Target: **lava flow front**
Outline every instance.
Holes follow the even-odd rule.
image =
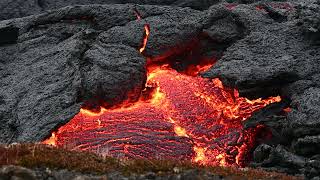
[[[249,129],[244,129],[243,122],[252,115],[252,113],[272,103],[281,101],[280,97],[274,97],[264,100],[259,99],[251,101],[239,96],[238,92],[224,87],[219,79],[209,80],[196,75],[200,72],[210,68],[209,64],[191,66],[182,73],[177,72],[167,64],[157,66],[149,65],[146,89],[142,94],[140,100],[129,106],[125,106],[114,109],[107,109],[101,108],[100,112],[93,112],[89,110],[83,109],[68,123],[60,128],[48,139],[42,143],[77,150],[89,150],[100,154],[123,158],[173,159],[178,160],[188,160],[205,165],[244,166],[250,152],[256,144],[256,138],[264,126],[259,126]],[[145,49],[150,31],[149,25],[145,25],[145,36],[140,50],[141,54]],[[138,19],[142,18],[137,12]]]
[[[202,164],[223,165],[243,165],[251,148],[255,145],[255,137],[261,127],[245,130],[242,124],[253,112],[271,103],[280,101],[280,97],[274,97],[264,100],[260,99],[253,101],[238,96],[237,91],[226,90],[218,79],[206,79],[196,76],[190,76],[179,73],[167,66],[163,66],[153,69],[148,75],[147,87],[155,87],[150,99],[142,99],[131,106],[108,110],[103,108],[97,113],[82,109],[70,122],[63,126],[49,139],[44,143],[79,150],[88,150],[117,157],[163,159],[191,160]]]

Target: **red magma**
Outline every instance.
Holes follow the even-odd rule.
[[[223,87],[222,83],[217,79],[205,79],[198,76],[190,76],[179,73],[165,65],[157,68],[152,68],[152,72],[148,73],[147,87],[155,87],[150,99],[142,98],[137,102],[127,107],[119,107],[115,109],[102,109],[99,113],[83,109],[68,123],[60,128],[48,139],[43,143],[78,150],[87,150],[116,157],[125,158],[174,159],[179,160],[192,160],[193,162],[210,165],[220,165],[229,166],[234,165],[243,166],[250,151],[255,145],[255,138],[261,126],[245,130],[242,123],[256,111],[271,103],[280,101],[281,97],[271,97],[265,100],[258,99],[251,101],[238,95],[236,90],[231,91]]]
[[[206,64],[189,66],[183,73],[179,73],[166,64],[156,66],[152,65],[147,66],[148,74],[145,93],[149,96],[142,95],[139,101],[129,105],[125,104],[119,107],[112,109],[101,108],[100,112],[95,112],[83,109],[70,121],[61,127],[42,143],[75,150],[86,150],[105,155],[121,158],[171,159],[178,160],[184,160],[205,165],[236,166],[241,167],[245,165],[251,151],[257,143],[256,139],[259,133],[264,127],[260,125],[254,128],[244,129],[243,122],[247,119],[256,111],[272,103],[281,101],[280,96],[266,99],[249,100],[239,96],[238,91],[224,87],[219,79],[208,79],[197,76],[199,72],[208,70],[213,64]],[[140,51],[142,54],[145,49],[150,31],[150,26],[145,24],[145,33]]]

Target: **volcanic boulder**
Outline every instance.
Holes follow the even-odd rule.
[[[1,46],[1,88],[1,137],[1,142],[26,141],[39,141],[50,134],[52,130],[70,120],[79,110],[84,101],[90,106],[105,101],[107,106],[119,103],[124,100],[134,100],[138,97],[146,81],[145,60],[137,50],[142,41],[144,22],[137,21],[134,11],[139,9],[144,17],[151,17],[150,22],[156,24],[161,21],[165,21],[152,31],[162,32],[162,36],[166,37],[166,33],[171,35],[159,41],[152,42],[154,46],[160,48],[147,51],[151,54],[157,54],[168,51],[172,46],[166,46],[175,36],[185,40],[178,43],[184,43],[189,40],[189,33],[179,34],[178,29],[182,29],[186,26],[195,27],[193,32],[199,31],[198,25],[192,21],[179,24],[188,14],[195,15],[199,12],[190,9],[150,6],[117,5],[109,6],[93,5],[95,6],[84,6],[68,7],[42,14],[19,19],[15,19],[1,22],[2,29],[14,28],[19,30],[19,37],[12,36],[12,43]],[[169,21],[164,17],[172,17]]]
[[[9,24],[20,30],[18,39],[16,44],[5,45],[1,46],[1,93],[1,142],[20,141],[39,141],[49,135],[50,131],[60,125],[65,123],[79,111],[81,103],[94,92],[96,95],[103,94],[103,99],[114,99],[116,95],[110,93],[117,91],[118,101],[122,100],[129,91],[134,91],[135,88],[131,82],[131,78],[135,76],[134,82],[140,84],[139,87],[143,87],[145,73],[144,70],[144,61],[141,55],[128,47],[114,46],[109,45],[111,51],[123,49],[123,52],[119,51],[119,58],[117,63],[122,64],[121,69],[116,69],[116,64],[112,64],[97,60],[98,53],[91,54],[90,52],[98,51],[99,45],[92,45],[92,49],[86,53],[91,46],[99,32],[93,28],[99,29],[94,22],[80,18],[90,10],[99,12],[98,7],[82,8],[84,9],[67,8],[52,12],[45,15],[33,16],[27,18],[1,22],[1,27],[9,27]],[[106,74],[100,74],[107,69],[118,71],[116,76],[106,76]],[[104,7],[94,18],[101,18],[102,11],[111,11],[116,9]],[[119,7],[119,11],[126,11],[131,7],[126,6]],[[124,16],[123,20],[119,19],[117,25],[122,21],[130,22]],[[114,60],[116,54],[112,53],[109,58]],[[100,92],[95,92],[96,87],[101,87]],[[108,51],[100,51],[104,55],[108,54]],[[106,85],[115,89],[104,89]],[[113,13],[114,17],[119,14]],[[123,90],[118,93],[117,89]],[[78,19],[71,19],[74,17],[78,17]],[[128,70],[132,72],[127,75]],[[131,70],[130,67],[136,67]],[[106,16],[110,17],[107,12]],[[126,70],[125,66],[129,66]],[[124,70],[127,72],[120,72]]]
[[[320,174],[308,163],[303,163],[297,161],[300,157],[292,153],[310,157],[307,161],[317,162],[316,155],[316,148],[319,125],[318,103],[319,99],[318,95],[319,89],[318,77],[320,58],[320,48],[313,42],[317,42],[317,12],[318,4],[311,1],[291,6],[293,7],[287,10],[290,12],[286,21],[278,22],[269,16],[271,22],[259,22],[260,25],[250,29],[245,37],[233,44],[226,51],[224,55],[213,68],[203,75],[205,77],[220,77],[224,83],[230,86],[238,88],[241,94],[251,97],[270,95],[279,93],[290,100],[291,109],[286,118],[281,118],[270,115],[268,124],[279,133],[279,137],[286,137],[281,142],[293,156],[286,156],[284,152],[278,148],[271,147],[273,152],[278,152],[283,156],[282,160],[273,161],[267,165],[259,164],[266,167],[276,167],[280,166],[286,169],[289,165],[284,162],[285,161],[291,161],[289,157],[297,163],[296,167],[297,171],[290,173],[297,173],[312,174],[311,177]],[[272,125],[271,121],[278,122]],[[279,129],[279,123],[283,127]],[[276,165],[282,162],[285,164]]]

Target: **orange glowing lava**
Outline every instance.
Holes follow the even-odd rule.
[[[243,166],[248,152],[255,144],[255,138],[258,128],[245,130],[242,124],[252,113],[271,103],[281,101],[280,97],[272,97],[265,100],[250,100],[238,96],[237,91],[227,90],[218,79],[206,79],[196,76],[189,76],[178,72],[166,66],[155,68],[149,73],[147,86],[153,86],[155,89],[150,100],[140,100],[130,107],[113,109],[108,110],[103,108],[97,113],[82,109],[70,122],[60,128],[54,137],[43,143],[79,150],[87,150],[99,152],[108,150],[111,156],[131,157],[146,158],[162,158],[189,159],[197,163],[228,166],[233,165]]]
[[[143,53],[144,52],[147,45],[148,40],[150,33],[150,25],[146,23],[145,25],[144,23],[144,35],[142,44],[139,50],[140,53]],[[142,18],[140,14],[136,9],[135,11],[134,11],[137,18],[137,20],[142,20]]]
[[[52,145],[52,146],[56,146],[57,136],[56,138],[56,134],[57,133],[53,132],[50,138],[42,142],[45,144]]]
[[[145,36],[144,37],[142,46],[139,50],[140,53],[143,53],[146,47],[147,43],[150,33],[150,26],[147,24],[144,25],[145,32]]]
[[[42,143],[77,150],[87,150],[120,158],[137,158],[162,159],[189,160],[199,164],[229,166],[243,166],[246,162],[251,149],[256,145],[256,137],[263,128],[260,124],[256,128],[244,129],[243,122],[250,117],[252,113],[272,103],[281,101],[281,97],[272,97],[265,99],[249,100],[243,97],[239,97],[238,91],[224,87],[220,79],[206,79],[196,75],[211,67],[212,63],[203,64],[190,66],[182,73],[173,69],[167,64],[159,66],[149,65],[147,77],[146,89],[153,89],[152,93],[146,98],[141,96],[140,100],[131,105],[110,109],[101,108],[100,112],[93,112],[89,110],[83,109],[69,122],[60,128],[47,140]],[[138,50],[142,53],[145,49],[150,31],[149,25],[145,25],[145,34],[143,46]],[[142,17],[136,12],[139,21]]]

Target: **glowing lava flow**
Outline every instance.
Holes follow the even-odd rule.
[[[196,163],[227,166],[244,166],[251,149],[255,146],[257,133],[264,127],[260,126],[245,130],[242,123],[256,111],[272,103],[281,101],[281,97],[272,97],[265,100],[259,99],[251,101],[239,96],[239,92],[224,87],[219,79],[206,79],[196,76],[199,72],[208,69],[210,65],[206,64],[202,66],[194,66],[186,70],[184,75],[166,65],[148,67],[148,77],[146,87],[154,90],[149,99],[142,98],[131,106],[112,109],[101,108],[101,112],[93,112],[83,109],[68,123],[62,127],[43,143],[76,150],[87,150],[106,155],[122,158],[174,159],[179,160],[190,160]],[[150,31],[149,26],[145,26],[145,35],[140,52],[145,50]],[[138,19],[142,18],[136,12]]]
[[[164,66],[157,68],[150,72],[147,85],[156,87],[151,99],[147,100],[140,100],[130,107],[106,110],[102,108],[101,112],[97,113],[82,109],[70,122],[60,128],[53,138],[48,139],[45,143],[77,150],[88,150],[100,153],[106,153],[112,156],[135,158],[171,158],[185,160],[192,160],[199,163],[217,165],[243,165],[250,149],[255,145],[255,137],[260,127],[253,129],[244,130],[242,123],[255,111],[271,103],[281,101],[280,97],[274,97],[264,100],[259,99],[252,101],[238,96],[237,91],[226,90],[218,79],[209,80],[199,77],[188,76]]]
[[[150,33],[150,25],[146,23],[144,26],[144,33],[145,33],[144,35],[142,44],[140,49],[139,50],[140,53],[143,53],[144,52],[147,45],[148,40]],[[137,20],[141,20],[142,19],[140,13],[136,10],[134,11],[137,18]]]

